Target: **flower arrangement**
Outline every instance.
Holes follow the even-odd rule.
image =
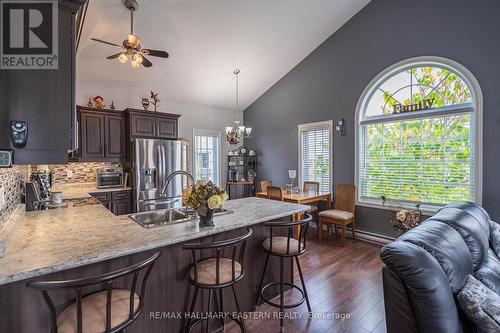
[[[213,210],[222,208],[222,203],[229,199],[226,192],[218,187],[211,181],[206,182],[199,180],[196,184],[187,188],[184,194],[186,204],[196,210],[200,218],[200,226],[213,226]]]
[[[417,203],[414,210],[395,207],[393,207],[393,217],[389,221],[399,235],[404,233],[409,230],[419,225],[422,215],[420,209],[420,203]],[[385,206],[386,205],[386,201],[385,197],[382,197]]]

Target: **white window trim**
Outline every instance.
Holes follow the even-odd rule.
[[[483,172],[483,96],[479,83],[472,73],[464,66],[457,62],[448,58],[433,56],[422,56],[404,60],[389,67],[377,75],[367,86],[362,93],[356,107],[355,118],[355,182],[356,188],[359,188],[359,145],[360,123],[367,105],[376,87],[404,67],[411,65],[433,65],[447,69],[458,75],[471,89],[475,106],[475,143],[476,147],[475,174],[475,202],[480,205],[482,204]],[[356,205],[381,209],[392,210],[391,207],[382,205],[382,200],[370,202],[360,200],[359,190],[356,199]],[[420,209],[425,213],[434,213],[441,207],[435,206],[425,206]],[[414,205],[400,203],[402,207],[414,208]]]
[[[301,124],[298,125],[298,165],[297,169],[298,179],[298,184],[299,188],[303,188],[302,161],[302,151],[301,132],[306,131],[318,129],[330,129],[330,149],[329,154],[330,160],[329,171],[330,187],[331,185],[330,191],[333,196],[333,120],[329,120],[325,121],[311,123]]]
[[[218,148],[217,146],[218,161],[217,166],[218,180],[216,185],[219,187],[221,186],[222,177],[221,170],[222,161],[221,142],[221,132],[216,130],[200,129],[193,129],[193,147],[191,155],[192,165],[193,175],[196,180],[197,178],[196,172],[195,157],[196,146],[195,136],[207,136],[218,137]]]

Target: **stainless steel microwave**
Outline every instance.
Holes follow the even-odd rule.
[[[124,187],[124,173],[122,167],[103,167],[101,168],[97,168],[96,173],[96,184],[97,188],[101,188]]]

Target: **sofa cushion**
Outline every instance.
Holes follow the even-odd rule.
[[[464,286],[467,275],[473,272],[471,257],[468,249],[463,239],[455,229],[448,225],[437,221],[429,220],[418,228],[413,229],[399,237],[398,241],[410,242],[422,248],[438,261],[441,268],[447,276],[451,289],[454,294],[458,293]]]
[[[490,242],[491,246],[498,257],[500,257],[500,224],[497,223],[493,221],[489,221],[490,229]]]
[[[456,230],[461,235],[468,247],[472,259],[474,270],[480,266],[487,254],[489,246],[489,217],[479,206],[468,203],[460,203],[464,206],[468,206],[465,208],[455,207],[460,204],[450,205],[445,207],[440,210],[430,219],[424,222],[423,224],[432,222],[433,221],[439,221],[447,224]]]
[[[477,327],[479,331],[487,333],[500,332],[500,296],[491,290],[471,275],[467,277],[466,283],[462,291],[457,296],[458,301],[462,310],[469,320]]]
[[[483,283],[487,287],[495,292],[500,296],[500,260],[492,250],[490,249],[487,256],[482,264],[474,274],[474,277]]]

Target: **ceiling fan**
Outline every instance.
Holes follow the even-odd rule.
[[[142,47],[140,38],[134,34],[134,13],[138,8],[138,2],[135,0],[125,0],[124,4],[131,13],[131,31],[127,39],[123,41],[121,45],[95,38],[91,38],[91,40],[124,49],[121,52],[108,56],[107,59],[114,59],[118,58],[119,61],[124,64],[130,57],[132,67],[137,68],[142,64],[145,67],[151,67],[152,63],[144,56],[152,56],[164,58],[168,58],[169,54],[165,51],[143,48]]]

